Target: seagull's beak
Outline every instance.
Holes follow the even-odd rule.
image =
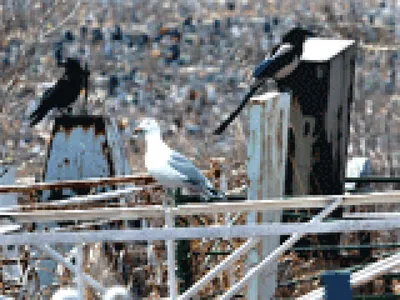
[[[134,134],[139,134],[144,132],[144,129],[143,128],[138,126],[138,128],[137,126],[134,130]]]
[[[139,127],[136,127],[133,132],[133,133],[131,137],[133,139],[138,139],[140,134],[142,134],[144,132],[143,128]]]

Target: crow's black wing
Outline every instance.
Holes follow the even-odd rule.
[[[73,77],[75,78],[70,78],[60,83],[61,84],[57,87],[55,103],[55,107],[62,108],[68,107],[70,105],[76,101],[79,95],[81,90],[84,86],[82,78],[78,77]]]
[[[54,108],[52,101],[54,93],[55,93],[56,85],[54,85],[54,86],[45,91],[45,92],[42,97],[40,103],[34,112],[29,117],[31,121],[29,126],[33,126],[40,122],[47,114],[52,108]]]
[[[31,120],[30,125],[33,126],[40,122],[48,113],[49,111],[58,106],[57,102],[61,99],[66,96],[65,93],[68,93],[68,81],[63,78],[59,79],[57,83],[53,86],[47,90],[45,92],[42,97],[39,105],[35,111],[31,114],[30,119]]]
[[[88,70],[83,70],[80,66],[79,61],[72,59],[68,59],[65,65],[66,71],[61,79],[60,78],[54,86],[46,91],[42,97],[41,102],[37,109],[30,115],[31,126],[33,126],[42,120],[51,109],[56,108],[63,108],[67,107],[75,101],[78,97],[82,88],[86,87],[85,82],[90,73]]]

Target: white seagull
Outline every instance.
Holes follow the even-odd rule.
[[[180,153],[173,150],[162,140],[160,127],[156,120],[149,118],[144,118],[135,129],[135,133],[144,133],[146,142],[145,165],[149,174],[155,178],[160,184],[166,188],[173,188],[184,187],[196,193],[200,193],[206,195],[207,197],[222,198],[221,193],[216,190],[212,184],[190,160]]]

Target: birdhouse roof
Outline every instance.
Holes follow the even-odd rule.
[[[355,44],[355,40],[330,39],[326,38],[310,38],[305,41],[303,54],[301,60],[309,62],[325,62],[330,60],[339,54],[347,49],[354,44]]]

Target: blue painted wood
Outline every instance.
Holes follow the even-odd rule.
[[[338,300],[336,299],[345,300],[352,300],[352,291],[350,283],[350,272],[346,271],[326,271],[322,276],[322,282],[325,286],[325,294],[324,299],[329,300]]]

